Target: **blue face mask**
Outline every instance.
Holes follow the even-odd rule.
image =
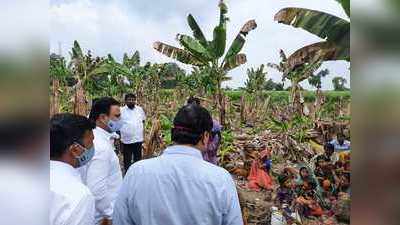
[[[115,121],[113,120],[109,120],[108,124],[107,124],[111,132],[116,132],[120,130],[123,124],[121,119],[119,119]]]
[[[94,146],[88,149],[83,147],[84,146],[80,145],[84,150],[82,154],[76,158],[78,163],[78,167],[81,167],[87,164],[93,157],[95,153],[95,151]]]

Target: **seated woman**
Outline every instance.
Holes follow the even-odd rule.
[[[297,190],[297,194],[298,196],[295,201],[297,210],[298,210],[301,216],[307,217],[314,216],[318,217],[323,215],[323,210],[316,199],[315,198],[316,195],[315,192],[317,185],[316,183],[309,179],[303,181],[303,185]]]

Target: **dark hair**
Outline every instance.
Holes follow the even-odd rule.
[[[50,159],[57,159],[61,158],[69,146],[75,142],[81,143],[83,136],[86,131],[91,130],[95,128],[95,123],[91,121],[87,118],[83,116],[69,113],[65,113],[61,114],[57,114],[52,117],[50,121]]]
[[[94,99],[93,102],[92,107],[90,112],[89,117],[92,121],[96,121],[98,118],[100,114],[104,114],[109,115],[111,106],[114,105],[118,105],[119,107],[120,103],[118,101],[111,97],[101,97],[103,98]]]
[[[132,93],[128,93],[126,94],[125,95],[125,100],[129,99],[127,98],[132,98],[136,99],[136,95]]]
[[[328,142],[328,144],[327,142],[324,146],[324,150],[329,150],[334,151],[334,145]]]
[[[345,138],[345,137],[344,133],[341,132],[337,134],[337,138]]]
[[[309,173],[309,170],[306,168],[308,167],[301,167],[299,171],[300,174],[302,170],[307,170],[305,171]]]
[[[195,104],[200,105],[200,99],[196,97],[192,96],[190,96],[187,101],[187,104]]]
[[[213,122],[210,113],[204,108],[199,105],[194,104],[190,104],[184,106],[179,110],[174,119],[173,123],[174,127],[171,132],[172,141],[181,144],[190,144],[195,145],[199,142],[201,138],[203,133],[207,131],[211,133]]]

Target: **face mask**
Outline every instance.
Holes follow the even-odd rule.
[[[127,104],[127,106],[129,109],[133,109],[135,106],[135,104],[131,103],[132,104]]]
[[[87,164],[93,157],[95,153],[95,150],[93,145],[91,148],[88,149],[81,146],[83,145],[80,145],[84,150],[82,154],[80,156],[76,157],[78,163],[78,167],[81,167]]]
[[[107,124],[111,132],[116,132],[120,130],[122,126],[122,120],[120,119],[116,120],[109,120],[108,124]]]

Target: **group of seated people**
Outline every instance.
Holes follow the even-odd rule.
[[[287,221],[294,220],[296,214],[303,218],[320,217],[324,215],[329,216],[334,216],[334,207],[341,195],[350,195],[350,158],[349,149],[335,149],[335,145],[331,142],[324,144],[324,153],[317,156],[314,163],[307,165],[301,165],[299,170],[289,167],[285,168],[278,177],[279,186],[277,190],[277,194],[275,200],[276,205],[282,209],[283,215]]]

